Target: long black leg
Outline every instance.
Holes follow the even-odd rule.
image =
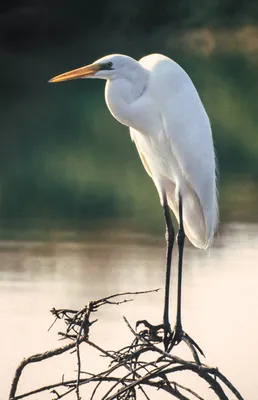
[[[183,257],[183,252],[184,248],[185,234],[183,224],[183,217],[182,198],[180,192],[179,195],[179,228],[177,236],[178,252],[178,276],[177,297],[177,310],[176,319],[175,330],[178,331],[176,330],[182,331],[181,307],[182,295],[182,279]]]
[[[167,200],[166,196],[164,196],[163,201],[163,206],[166,228],[166,236],[165,234],[167,246],[166,259],[166,264],[165,287],[165,291],[164,312],[163,316],[164,330],[164,346],[166,350],[170,339],[171,332],[169,320],[169,303],[170,283],[171,269],[172,253],[174,242],[174,230]]]
[[[174,242],[174,230],[166,196],[163,197],[163,205],[166,227],[166,240],[167,244],[166,263],[165,292],[165,296],[163,320],[163,324],[154,326],[145,320],[138,321],[136,325],[143,324],[148,330],[149,339],[160,342],[162,341],[162,337],[157,334],[162,328],[164,331],[164,335],[163,339],[165,350],[169,353],[174,346],[178,344],[182,341],[185,342],[191,351],[196,363],[200,364],[198,353],[198,350],[203,356],[204,354],[198,345],[187,333],[183,331],[182,324],[181,310],[182,290],[182,277],[183,255],[185,236],[183,221],[183,202],[180,192],[179,194],[179,228],[177,236],[178,252],[178,274],[177,297],[177,305],[176,322],[172,333],[169,320],[169,303],[170,281],[171,269],[172,253]],[[144,333],[147,331],[141,331]]]
[[[174,239],[175,235],[169,208],[167,201],[166,195],[164,193],[163,198],[163,206],[165,221],[166,229],[166,233],[165,235],[167,247],[166,252],[166,263],[165,286],[164,313],[163,314],[163,324],[157,325],[156,326],[151,324],[145,320],[141,320],[136,323],[136,328],[142,323],[148,330],[149,336],[152,340],[161,342],[162,340],[166,351],[170,344],[173,346],[171,342],[172,334],[169,319],[169,306],[170,282],[171,270],[172,252],[174,243]],[[161,329],[165,332],[163,338],[157,334]]]
[[[179,344],[182,340],[187,344],[191,351],[196,362],[196,363],[200,363],[198,355],[197,350],[203,355],[204,355],[201,349],[198,345],[187,333],[183,331],[182,326],[181,304],[182,298],[182,278],[183,258],[183,254],[185,238],[185,235],[183,223],[183,203],[182,198],[179,192],[179,228],[177,236],[178,252],[178,275],[177,298],[177,308],[176,321],[175,325],[172,339],[169,344],[168,351],[172,349],[174,345]]]

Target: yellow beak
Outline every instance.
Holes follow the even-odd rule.
[[[96,72],[100,71],[100,66],[97,64],[91,64],[87,66],[72,70],[57,76],[49,80],[49,82],[53,83],[83,78],[89,76],[94,76]]]

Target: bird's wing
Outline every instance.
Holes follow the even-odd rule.
[[[140,147],[140,146],[137,140],[137,134],[139,134],[140,133],[136,130],[130,127],[129,129],[130,131],[130,135],[132,140],[135,144],[137,150],[143,165],[146,171],[151,178],[152,176],[152,175],[150,167],[148,163],[144,154],[144,153]]]
[[[162,121],[164,133],[168,139],[169,144],[173,155],[176,160],[181,171],[184,179],[178,182],[179,190],[184,190],[187,186],[192,193],[192,207],[199,207],[205,221],[206,235],[206,246],[213,235],[217,222],[216,176],[215,169],[215,159],[211,128],[208,117],[198,94],[191,80],[184,70],[176,63],[166,58],[161,58],[152,68],[149,85],[152,93],[158,105]],[[184,206],[185,219],[187,216],[187,211]],[[189,198],[189,207],[191,207],[191,203]],[[192,214],[196,211],[198,211],[193,209]]]

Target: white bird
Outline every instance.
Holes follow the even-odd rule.
[[[206,249],[210,244],[216,230],[218,219],[217,194],[216,187],[216,166],[211,127],[207,114],[196,89],[188,74],[175,62],[168,57],[158,54],[152,54],[144,57],[138,61],[126,55],[115,54],[106,56],[87,66],[76,69],[55,77],[49,82],[58,82],[81,78],[89,78],[106,79],[105,96],[106,103],[112,115],[121,123],[129,127],[131,137],[135,144],[145,169],[152,179],[157,189],[164,210],[167,230],[167,260],[164,317],[164,340],[166,349],[170,339],[173,345],[183,340],[195,346],[200,350],[194,341],[182,330],[181,321],[181,290],[183,249],[185,232],[191,243],[198,248]],[[177,317],[174,330],[171,334],[168,315],[169,289],[171,260],[174,238],[174,232],[168,206],[173,211],[179,224],[178,243],[179,248],[177,310]]]

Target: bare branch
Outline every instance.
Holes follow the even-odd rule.
[[[126,324],[133,336],[133,342],[117,350],[105,350],[93,341],[88,339],[91,327],[98,319],[91,319],[102,305],[119,305],[132,300],[124,297],[140,294],[144,294],[158,291],[156,290],[137,292],[127,292],[116,294],[91,302],[80,310],[66,309],[52,309],[51,311],[55,318],[54,324],[58,319],[65,325],[65,329],[58,333],[62,340],[70,340],[69,344],[41,354],[37,354],[23,360],[17,368],[11,386],[9,400],[27,399],[33,395],[44,392],[48,392],[58,400],[65,397],[73,392],[77,400],[81,400],[80,391],[81,386],[91,384],[91,393],[90,400],[94,400],[99,392],[100,385],[105,382],[108,386],[102,396],[102,400],[122,399],[135,400],[139,390],[146,400],[152,400],[147,391],[150,387],[169,393],[173,399],[188,400],[194,398],[204,400],[205,397],[189,388],[180,384],[174,379],[175,373],[189,371],[207,383],[208,387],[212,390],[219,400],[229,400],[225,387],[230,393],[230,400],[234,400],[232,394],[236,400],[244,400],[238,391],[228,379],[217,369],[201,363],[194,346],[192,350],[187,342],[194,360],[185,360],[169,352],[162,350],[154,339],[144,331],[138,333],[134,330],[125,317],[124,318]],[[26,393],[16,395],[17,389],[24,368],[29,364],[39,362],[72,350],[77,356],[77,375],[76,379],[65,380],[38,388]],[[82,371],[81,346],[82,342],[94,348],[99,355],[110,360],[109,366],[104,370],[95,373]]]
[[[9,396],[10,399],[14,398],[16,393],[19,380],[21,376],[23,370],[28,364],[42,361],[52,357],[60,355],[70,350],[76,346],[75,342],[69,344],[49,351],[39,354],[34,355],[27,358],[22,361],[16,370],[11,386],[11,388]],[[83,335],[80,339],[80,343],[84,341],[85,341],[85,337]]]

